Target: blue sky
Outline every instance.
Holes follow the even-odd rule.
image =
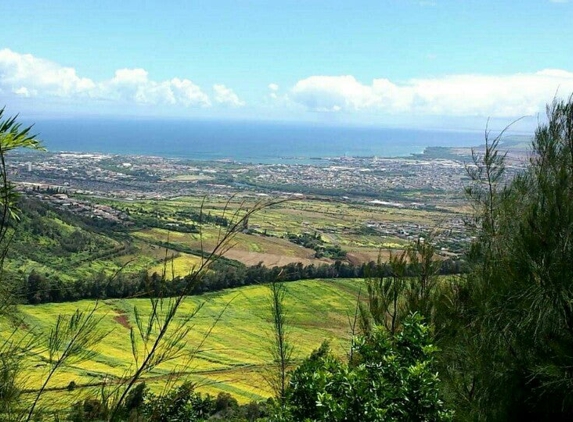
[[[192,118],[312,121],[325,123],[454,128],[482,128],[488,117],[501,124],[526,115],[522,124],[531,126],[557,91],[563,97],[573,92],[573,2],[544,0],[500,1],[441,0],[345,1],[325,0],[285,1],[122,1],[85,2],[51,1],[1,2],[0,9],[4,24],[0,36],[0,101],[13,111],[32,118],[101,115]]]

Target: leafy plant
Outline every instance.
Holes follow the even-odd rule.
[[[33,343],[29,336],[20,336],[17,328],[19,323],[15,308],[17,301],[11,284],[3,278],[4,261],[11,239],[14,234],[15,224],[18,220],[18,210],[16,206],[18,195],[13,184],[9,181],[6,154],[17,148],[41,149],[41,142],[31,133],[32,127],[23,127],[17,120],[17,116],[4,118],[4,107],[0,111],[0,280],[0,317],[4,316],[6,323],[13,325],[12,329],[7,330],[10,334],[6,337],[0,339],[0,412],[11,420],[20,417],[18,405],[21,387],[18,382],[18,378],[22,365],[22,356],[31,350]]]
[[[358,337],[354,343],[353,360],[346,365],[331,355],[327,342],[310,355],[292,374],[286,393],[286,408],[275,415],[275,420],[342,421],[358,420],[363,421],[447,421],[452,419],[452,413],[447,410],[440,397],[439,380],[434,367],[434,356],[437,350],[431,343],[429,330],[419,315],[413,314],[404,319],[401,331],[392,335],[381,327],[374,326],[369,335]]]

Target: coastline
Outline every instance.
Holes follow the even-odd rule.
[[[222,125],[204,122],[174,122],[167,127],[160,121],[133,122],[127,121],[40,121],[35,128],[49,151],[113,154],[120,155],[154,156],[172,159],[199,161],[226,161],[257,164],[315,164],[323,160],[348,158],[405,158],[424,153],[428,147],[468,147],[484,142],[482,133],[443,131],[427,131],[410,129],[297,126],[288,127],[277,125],[237,123]]]

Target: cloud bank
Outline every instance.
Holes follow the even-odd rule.
[[[500,75],[465,74],[412,79],[398,83],[385,78],[374,79],[369,83],[361,82],[351,75],[331,76],[314,75],[300,80],[289,89],[279,89],[278,83],[270,83],[258,107],[274,109],[277,113],[309,111],[352,116],[363,116],[374,121],[379,116],[428,116],[513,118],[541,113],[554,96],[569,96],[573,91],[573,72],[556,69],[546,69],[537,72]],[[78,75],[75,69],[44,59],[3,49],[0,53],[0,94],[18,98],[59,99],[63,102],[89,104],[89,100],[110,102],[127,109],[131,105],[166,106],[201,109],[233,109],[247,105],[232,89],[223,84],[215,84],[207,91],[188,78],[174,78],[160,81],[152,79],[146,70],[141,68],[118,69],[111,78],[97,81]]]
[[[188,79],[173,78],[169,80],[157,81],[150,79],[147,71],[142,68],[117,70],[112,78],[98,82],[78,76],[75,70],[41,58],[37,58],[29,54],[20,54],[4,48],[0,53],[0,92],[12,94],[21,97],[34,97],[41,98],[54,97],[68,99],[95,99],[146,105],[169,105],[185,107],[211,107],[213,103],[238,107],[245,105],[231,89],[221,85],[214,85],[214,101],[197,85]]]
[[[563,70],[548,69],[537,72],[500,76],[468,75],[455,75],[436,78],[413,79],[401,84],[394,83],[387,79],[374,79],[371,84],[363,84],[352,76],[314,76],[298,81],[291,90],[290,99],[312,111],[325,112],[359,112],[364,111],[391,114],[410,113],[420,115],[517,117],[539,113],[556,94],[569,95],[573,90],[573,73]]]

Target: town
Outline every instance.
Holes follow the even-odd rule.
[[[35,186],[57,187],[64,191],[72,193],[129,199],[165,199],[176,196],[199,195],[243,192],[255,194],[319,194],[342,197],[346,199],[376,201],[387,205],[404,201],[411,205],[434,205],[458,202],[462,197],[463,186],[467,181],[466,165],[468,157],[461,156],[456,160],[415,156],[403,158],[349,157],[316,159],[314,165],[298,164],[251,164],[235,162],[203,162],[144,156],[127,156],[87,153],[40,153],[18,152],[11,157],[9,168],[12,178],[23,189]]]
[[[336,232],[345,231],[368,233],[409,242],[437,229],[448,236],[438,236],[436,240],[443,256],[455,256],[471,239],[464,227],[463,212],[465,202],[464,187],[469,182],[466,167],[471,160],[471,153],[467,150],[439,149],[430,153],[401,158],[347,157],[314,159],[312,164],[255,164],[230,161],[194,161],[146,156],[129,156],[94,153],[64,152],[15,152],[9,163],[10,176],[15,182],[18,189],[52,205],[56,208],[90,218],[104,220],[128,227],[134,224],[125,209],[112,206],[108,203],[100,203],[102,199],[115,200],[124,203],[152,200],[166,200],[184,197],[223,198],[237,197],[243,200],[262,200],[274,198],[307,199],[328,203],[333,201],[363,208],[372,212],[369,217],[359,222],[360,228],[328,226],[311,227],[305,222],[300,230],[307,231],[317,230],[327,237]],[[385,219],[381,213],[392,209],[403,212],[404,217],[399,221]],[[522,167],[519,160],[511,160],[508,169],[508,174],[514,174]],[[250,229],[255,235],[260,227],[255,223]]]

